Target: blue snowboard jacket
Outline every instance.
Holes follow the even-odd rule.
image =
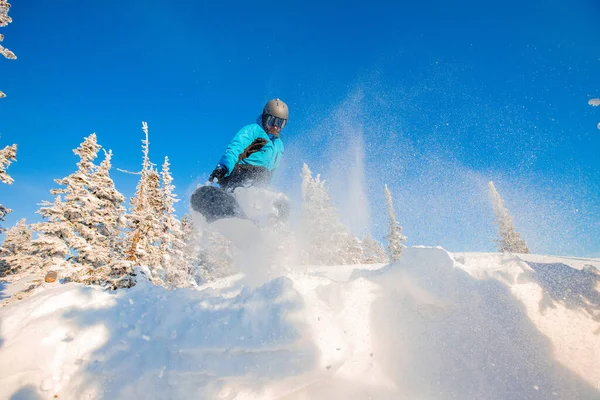
[[[257,123],[244,126],[236,135],[229,144],[225,152],[220,159],[219,164],[226,166],[228,170],[227,177],[231,174],[236,164],[245,164],[265,168],[272,173],[277,169],[284,152],[283,140],[273,135],[266,133],[262,126]],[[240,160],[240,156],[244,157],[249,149],[253,146],[262,141],[267,141],[261,149]]]

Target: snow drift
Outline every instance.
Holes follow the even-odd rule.
[[[77,284],[48,285],[29,298],[0,309],[0,398],[32,398],[249,399],[510,399],[600,399],[600,260],[491,253],[451,254],[440,248],[407,248],[399,261],[389,265],[344,267],[334,266],[296,270],[253,289],[242,287],[239,276],[222,279],[198,291],[186,289],[168,291],[139,279],[137,287],[111,292]]]

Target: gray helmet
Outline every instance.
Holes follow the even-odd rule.
[[[278,98],[268,101],[264,107],[263,112],[263,116],[270,115],[287,120],[289,114],[287,105],[283,101]]]

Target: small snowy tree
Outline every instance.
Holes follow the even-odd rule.
[[[176,218],[174,204],[179,201],[173,191],[175,187],[172,183],[173,179],[170,173],[168,157],[165,157],[161,172],[162,182],[161,195],[163,203],[163,219],[161,224],[160,251],[163,259],[162,263],[165,270],[165,282],[169,288],[181,287],[185,287],[189,286],[192,279],[192,272],[190,266],[186,261],[184,255],[184,250],[186,246],[183,237],[181,222]]]
[[[195,228],[193,221],[190,215],[186,215],[181,218],[180,222],[182,237],[184,243],[183,254],[183,260],[189,267],[193,276],[198,272],[200,253],[200,238],[198,233]]]
[[[136,264],[148,266],[152,272],[155,283],[161,283],[161,259],[159,245],[160,236],[159,227],[162,220],[163,204],[159,188],[160,178],[149,158],[149,151],[148,126],[146,122],[142,122],[142,129],[146,137],[142,142],[142,151],[143,155],[141,172],[136,173],[140,176],[134,197],[130,199],[131,211],[127,216],[129,229],[126,240],[127,246],[127,259]]]
[[[129,230],[126,238],[127,248],[126,252],[128,261],[136,262],[142,252],[139,243],[144,234],[143,230],[145,229],[144,222],[146,218],[146,214],[149,209],[146,191],[148,170],[150,169],[149,153],[148,128],[146,122],[142,122],[142,129],[145,134],[145,140],[142,140],[142,148],[143,158],[141,171],[136,174],[141,175],[137,185],[135,194],[130,200],[131,209],[129,214],[127,214],[127,222]]]
[[[34,253],[45,259],[44,268],[64,268],[61,273],[64,277],[78,282],[116,287],[126,286],[130,285],[130,271],[121,261],[120,231],[124,209],[122,204],[124,197],[117,191],[109,174],[112,152],[106,152],[104,161],[99,167],[93,163],[101,149],[95,134],[91,134],[73,151],[79,158],[76,171],[64,178],[55,180],[62,188],[50,190],[57,197],[54,203],[44,202],[39,212],[46,220],[34,226],[40,234],[33,242],[36,249]]]
[[[318,174],[314,179],[308,166],[304,163],[302,171],[302,225],[306,250],[307,262],[327,265],[360,263],[362,259],[362,252],[360,240],[351,234],[347,228],[341,223],[338,213],[329,196],[328,190]]]
[[[101,147],[97,142],[95,133],[85,138],[78,148],[72,151],[81,159],[77,164],[78,170],[64,178],[55,180],[56,183],[66,187],[51,190],[52,195],[63,195],[64,202],[65,220],[71,224],[76,236],[69,241],[69,246],[72,250],[71,260],[73,264],[86,270],[93,269],[107,264],[110,258],[110,247],[101,245],[105,239],[96,228],[93,213],[99,208],[98,199],[91,191],[92,177],[97,167],[93,162],[97,157]]]
[[[148,125],[143,121],[142,128],[146,137],[142,142],[143,159],[141,172],[134,173],[140,176],[135,195],[131,200],[131,210],[127,217],[129,230],[126,238],[127,248],[127,259],[138,265],[147,266],[152,273],[153,282],[160,285],[171,286],[166,281],[165,264],[177,258],[181,259],[184,245],[181,238],[181,233],[177,231],[178,222],[173,214],[174,210],[173,205],[177,200],[173,192],[172,180],[167,159],[162,176],[168,183],[161,185],[161,176],[150,161],[149,152]]]
[[[90,191],[97,199],[97,207],[92,210],[92,218],[93,222],[105,240],[111,259],[119,259],[123,258],[123,249],[121,237],[122,229],[124,226],[124,218],[126,211],[124,206],[125,198],[116,188],[114,182],[110,176],[110,170],[112,167],[112,151],[104,152],[105,157],[99,167],[93,172],[90,187]]]
[[[90,215],[92,225],[98,232],[98,242],[108,256],[109,261],[103,265],[97,267],[92,270],[88,270],[89,274],[81,278],[83,282],[107,285],[114,289],[121,287],[132,287],[132,264],[124,259],[123,231],[125,224],[125,198],[116,188],[110,175],[112,155],[112,151],[104,151],[105,156],[100,166],[93,171],[88,189],[96,199],[96,206],[91,210]]]
[[[519,234],[515,229],[512,216],[506,208],[502,199],[494,186],[493,182],[489,182],[489,192],[496,217],[496,222],[498,225],[499,240],[496,240],[499,252],[526,253],[530,253],[525,241],[521,239]]]
[[[406,239],[406,237],[402,235],[402,228],[396,218],[396,214],[394,209],[392,195],[386,183],[385,188],[384,188],[387,206],[389,222],[389,228],[386,237],[388,244],[387,248],[389,257],[392,261],[398,260],[401,256],[404,247],[403,243]]]
[[[26,220],[22,219],[14,226],[7,231],[5,237],[2,247],[0,247],[0,276],[24,272],[31,272],[35,273],[39,272],[39,258],[33,255],[32,238],[32,228],[26,224]]]
[[[8,25],[8,24],[12,22],[12,18],[8,15],[11,5],[5,0],[0,0],[0,27],[4,27]],[[1,55],[8,59],[17,59],[16,55],[8,49],[0,45],[0,55]],[[0,90],[0,99],[7,96]],[[0,34],[0,42],[3,42],[4,36],[3,34]]]
[[[49,270],[61,271],[65,271],[67,276],[72,275],[73,271],[72,269],[67,270],[68,262],[68,258],[70,258],[70,249],[69,242],[76,239],[73,225],[65,218],[65,205],[60,196],[56,196],[54,203],[43,201],[40,208],[37,212],[46,220],[33,225],[34,231],[38,232],[37,238],[33,240],[32,244],[34,249],[32,252],[40,258],[40,272],[44,273]]]
[[[144,229],[144,235],[141,239],[142,250],[142,254],[139,259],[140,265],[145,265],[150,268],[157,284],[163,284],[164,280],[163,257],[160,246],[162,233],[162,223],[164,219],[164,205],[161,192],[160,183],[160,175],[156,169],[152,168],[147,173],[146,197],[147,195],[148,208],[142,225]]]
[[[13,144],[12,146],[6,146],[4,149],[0,150],[0,182],[7,184],[12,184],[14,180],[6,171],[12,162],[16,160],[17,145]],[[0,204],[0,221],[4,221],[5,216],[11,212],[12,210]],[[0,232],[4,231],[0,226]]]
[[[201,282],[204,282],[232,275],[239,272],[235,265],[234,245],[222,235],[216,232],[207,230],[203,232],[200,242],[197,272]]]
[[[374,239],[371,235],[365,235],[361,241],[362,247],[362,252],[363,258],[361,263],[366,264],[383,263],[387,262],[388,258],[384,249],[378,241]]]

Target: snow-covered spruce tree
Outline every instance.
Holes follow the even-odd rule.
[[[401,256],[404,247],[403,243],[406,239],[406,237],[402,235],[402,228],[396,218],[396,214],[394,209],[392,196],[386,183],[385,188],[385,194],[389,220],[389,228],[386,237],[388,244],[387,248],[389,257],[392,261],[398,260]]]
[[[516,231],[513,223],[513,219],[508,210],[507,210],[501,197],[494,186],[493,182],[489,182],[489,192],[494,210],[498,227],[499,239],[495,241],[500,252],[523,253],[530,253],[526,243]]]
[[[133,284],[131,280],[132,268],[131,263],[124,258],[123,230],[125,226],[125,215],[126,211],[124,206],[125,198],[116,188],[114,182],[110,176],[110,170],[112,166],[112,150],[104,151],[104,159],[98,168],[94,170],[89,187],[90,192],[97,198],[97,206],[91,210],[91,221],[100,234],[99,238],[108,255],[110,261],[105,265],[95,269],[92,275],[84,278],[84,282],[109,284],[112,288],[129,287]]]
[[[146,137],[142,142],[142,151],[143,155],[141,171],[136,173],[140,176],[135,194],[131,200],[131,207],[130,212],[127,216],[128,222],[128,233],[126,237],[127,249],[127,259],[136,265],[148,267],[152,273],[152,281],[156,284],[165,285],[162,265],[163,259],[161,253],[160,245],[163,219],[165,208],[160,187],[160,176],[149,159],[149,136],[147,122],[142,122],[142,129]]]
[[[199,232],[196,228],[193,220],[189,214],[181,218],[181,228],[185,246],[183,250],[185,264],[188,269],[192,279],[195,283],[200,284],[220,278],[232,275],[240,271],[235,268],[233,244],[222,235],[214,231],[206,230]]]
[[[94,212],[100,208],[99,199],[93,193],[91,189],[93,185],[92,179],[97,167],[93,162],[97,157],[101,147],[97,142],[96,134],[90,134],[73,152],[81,158],[77,164],[78,170],[64,178],[54,180],[60,185],[64,186],[64,188],[50,190],[53,195],[63,195],[64,205],[64,219],[72,225],[75,236],[70,239],[68,244],[71,250],[71,261],[78,270],[77,276],[71,276],[72,280],[85,282],[93,279],[93,271],[97,268],[105,266],[110,260],[110,249],[108,245],[108,238],[102,234],[102,227],[96,224]]]
[[[33,255],[32,238],[32,231],[31,227],[27,225],[25,219],[21,219],[18,223],[8,230],[6,232],[2,247],[0,247],[0,276],[3,276],[17,273],[28,272],[36,273],[40,271],[38,266],[39,258]]]
[[[195,227],[192,219],[190,215],[184,215],[180,221],[182,236],[184,244],[183,253],[183,258],[191,272],[192,279],[197,282],[203,281],[202,277],[198,276],[200,272],[200,237]]]
[[[303,240],[306,245],[306,262],[317,264],[332,265],[356,264],[362,261],[362,250],[360,240],[351,234],[347,228],[341,223],[338,213],[329,196],[328,190],[325,185],[325,181],[321,181],[320,176],[313,177],[308,165],[304,164],[302,171],[302,221]]]
[[[8,24],[12,22],[12,18],[8,15],[11,5],[5,0],[0,0],[0,27],[4,27],[8,25]],[[17,58],[13,52],[6,48],[0,45],[0,55],[1,55],[8,59],[13,59],[13,60]],[[7,96],[0,90],[0,99]],[[3,42],[4,36],[3,34],[0,34],[0,42]]]
[[[204,282],[236,274],[240,271],[236,266],[235,262],[235,257],[233,244],[218,232],[207,230],[202,233],[199,248],[199,255],[198,264],[196,272],[200,282]]]
[[[388,258],[384,249],[378,241],[374,239],[371,235],[365,235],[362,240],[362,259],[361,263],[365,264],[384,263],[388,261]]]
[[[161,194],[164,209],[163,216],[163,220],[161,224],[160,250],[162,257],[162,262],[165,273],[165,282],[168,288],[183,287],[188,287],[193,279],[191,265],[187,263],[184,254],[185,245],[181,222],[176,218],[174,204],[179,200],[173,191],[175,187],[172,183],[173,179],[170,173],[168,157],[165,157],[161,172],[162,181]]]
[[[120,233],[119,226],[123,210],[122,202],[124,198],[116,189],[109,175],[111,152],[106,153],[106,157],[100,168],[93,163],[101,147],[97,142],[96,134],[91,134],[73,152],[80,157],[77,171],[62,179],[56,179],[55,182],[65,187],[51,190],[52,194],[58,196],[54,203],[44,202],[39,213],[47,220],[35,225],[35,230],[41,233],[33,243],[37,248],[36,254],[48,261],[44,263],[44,268],[57,268],[56,263],[64,266],[65,258],[69,265],[60,274],[70,280],[90,284],[99,284],[115,288],[131,285],[130,272],[121,262],[118,242]],[[67,250],[64,255],[64,246]]]
[[[17,144],[14,144],[6,147],[0,151],[0,182],[11,185],[14,181],[13,179],[6,171],[9,166],[10,166],[11,162],[16,161]],[[0,204],[0,221],[4,221],[5,216],[11,212],[12,210]],[[0,232],[4,231],[0,226]]]
[[[104,237],[106,237],[109,243],[109,249],[111,258],[122,258],[123,254],[122,244],[120,239],[121,233],[121,229],[124,224],[124,218],[126,211],[124,206],[125,198],[116,188],[114,182],[110,176],[110,170],[112,167],[112,151],[104,152],[105,157],[98,168],[92,173],[92,178],[90,186],[90,191],[98,200],[98,207],[92,210],[93,220]]]
[[[145,134],[145,138],[142,142],[142,148],[143,158],[141,171],[139,172],[140,178],[137,185],[135,194],[130,200],[131,209],[129,214],[127,214],[127,221],[129,230],[126,239],[127,247],[126,252],[128,260],[138,263],[139,259],[145,252],[146,243],[142,241],[149,227],[148,222],[152,223],[151,212],[148,197],[148,178],[149,172],[152,166],[149,159],[149,150],[148,127],[146,122],[142,122],[142,129]]]
[[[76,237],[74,227],[66,218],[65,204],[60,196],[57,196],[54,202],[43,201],[40,208],[37,212],[46,220],[33,225],[34,231],[38,233],[37,238],[33,240],[33,254],[39,257],[39,261],[40,275],[50,270],[61,271],[63,275],[68,277],[73,275],[76,270],[70,267],[68,260],[71,252],[70,247],[70,242],[82,239]]]
[[[148,266],[152,270],[154,278],[160,278],[160,283],[164,283],[163,256],[161,252],[162,222],[163,224],[165,210],[160,185],[160,176],[158,172],[155,168],[151,168],[148,172],[147,177],[147,195],[149,210],[146,221],[145,237],[143,239],[145,246],[144,254],[140,259],[142,265]]]

